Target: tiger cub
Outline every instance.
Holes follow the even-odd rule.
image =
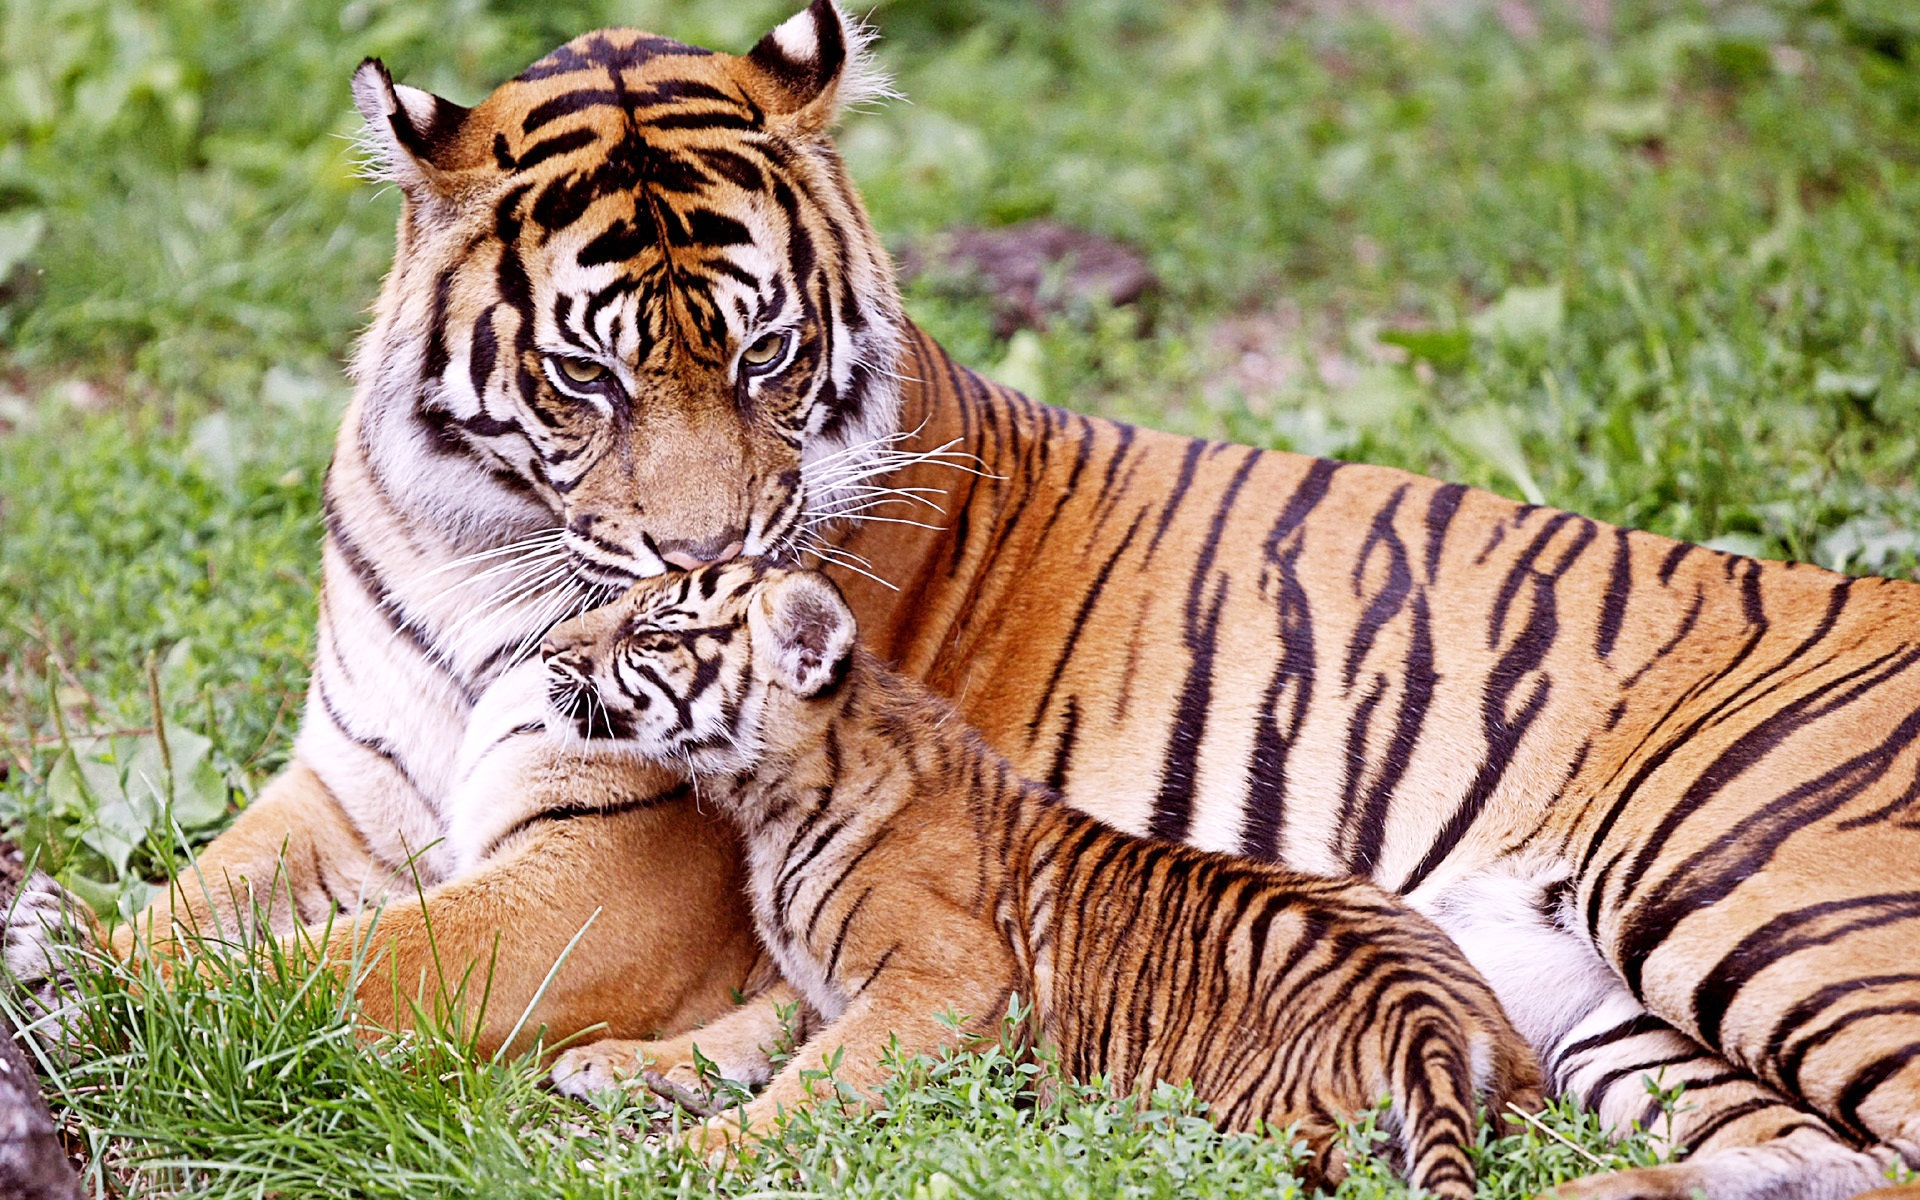
[[[842,1047],[839,1081],[871,1094],[891,1035],[908,1054],[987,1038],[1016,994],[1030,1006],[1028,1038],[1054,1046],[1064,1071],[1130,1092],[1158,1080],[1189,1081],[1223,1127],[1296,1126],[1320,1180],[1341,1175],[1334,1126],[1387,1096],[1406,1180],[1441,1197],[1473,1196],[1474,1103],[1538,1105],[1538,1067],[1486,985],[1440,929],[1370,883],[1313,877],[1121,833],[1061,803],[1048,789],[1019,777],[946,703],[855,647],[855,620],[833,584],[820,574],[733,563],[641,582],[620,600],[558,626],[544,644],[550,724],[556,731],[683,766],[702,800],[731,815],[744,837],[757,930],[781,970],[826,1022],[744,1113],[749,1131],[810,1099],[802,1073]],[[724,1143],[742,1130],[715,1121],[701,1135]],[[956,1031],[948,1013],[973,1015]]]

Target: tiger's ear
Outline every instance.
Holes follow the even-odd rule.
[[[771,117],[771,125],[801,134],[822,134],[841,112],[865,102],[894,95],[884,72],[879,68],[869,47],[875,35],[869,27],[847,19],[832,0],[812,0],[808,8],[766,33],[743,60],[749,71],[748,87],[755,100]]]
[[[371,176],[396,183],[412,202],[430,210],[451,200],[454,189],[450,172],[454,141],[470,110],[424,90],[394,83],[382,61],[369,57],[360,64],[351,81],[354,103],[368,124],[361,140]]]
[[[858,632],[854,616],[833,582],[816,572],[796,572],[772,577],[749,606],[748,617],[755,670],[805,699],[830,691],[847,673]]]

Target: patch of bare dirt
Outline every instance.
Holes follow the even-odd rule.
[[[902,255],[902,270],[909,277],[924,276],[967,293],[987,298],[993,306],[996,333],[1002,337],[1022,328],[1041,328],[1054,318],[1078,307],[1131,305],[1147,297],[1158,284],[1144,256],[1127,246],[1055,220],[1035,219],[1000,228],[965,227],[927,239]]]

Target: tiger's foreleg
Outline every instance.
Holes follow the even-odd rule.
[[[1657,1146],[1685,1156],[1673,1164],[1585,1178],[1560,1187],[1562,1198],[1689,1197],[1699,1193],[1711,1200],[1788,1196],[1800,1200],[1841,1200],[1885,1183],[1892,1155],[1885,1151],[1866,1152],[1844,1142],[1823,1120],[1658,1020],[1625,995],[1621,994],[1569,1031],[1543,1056],[1552,1086],[1598,1113],[1605,1127],[1620,1134],[1636,1126],[1651,1133]]]
[[[406,1028],[422,1016],[460,1022],[481,1054],[491,1054],[513,1036],[521,1049],[543,1032],[548,1044],[598,1027],[614,1037],[654,1036],[688,1028],[725,1011],[757,961],[758,949],[743,901],[737,850],[727,828],[686,800],[646,808],[548,821],[522,837],[510,851],[451,882],[391,900],[374,912],[303,931],[294,939],[334,965],[353,970],[361,1015],[371,1026]]]
[[[957,1028],[948,1015],[953,1012],[992,1011],[1004,1007],[1006,992],[994,989],[987,981],[955,979],[940,975],[923,978],[910,969],[889,969],[885,986],[876,986],[856,996],[846,1010],[800,1046],[764,1091],[741,1110],[709,1121],[692,1141],[709,1149],[767,1135],[781,1116],[818,1103],[873,1103],[898,1059],[939,1052],[944,1048],[970,1044],[979,1036],[971,1023]]]
[[[1446,930],[1491,984],[1516,1027],[1538,1051],[1551,1093],[1578,1097],[1616,1137],[1640,1127],[1662,1148],[1685,1156],[1677,1163],[1579,1179],[1557,1189],[1565,1200],[1685,1200],[1698,1192],[1710,1200],[1841,1200],[1882,1184],[1891,1155],[1866,1153],[1845,1142],[1822,1120],[1652,1016],[1593,947],[1567,909],[1566,869],[1549,864],[1510,862],[1411,898]],[[1672,1089],[1684,1084],[1671,1113],[1653,1089]]]
[[[378,861],[317,775],[297,760],[277,777],[215,840],[204,847],[136,919],[112,932],[112,949],[125,961],[144,948],[163,954],[177,952],[183,940],[225,944],[249,943],[261,933],[285,935],[299,927],[373,903],[395,886],[401,873]]]

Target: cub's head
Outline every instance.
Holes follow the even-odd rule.
[[[903,319],[892,267],[826,133],[839,111],[885,91],[864,47],[868,36],[829,0],[816,0],[740,56],[712,52],[632,29],[604,29],[569,42],[470,108],[396,82],[378,60],[364,62],[352,80],[371,173],[397,184],[404,200],[395,266],[355,365],[362,389],[360,442],[393,489],[413,488],[470,535],[549,524],[561,527],[577,578],[612,585],[733,556],[778,555],[791,547],[808,519],[841,503],[865,444],[896,429]]]
[[[598,743],[615,744],[647,759],[682,762],[699,774],[748,771],[764,751],[784,749],[787,740],[805,736],[811,724],[797,719],[809,704],[833,691],[850,667],[857,629],[852,613],[831,581],[817,572],[769,568],[753,562],[735,562],[640,582],[620,599],[554,627],[541,648],[547,672],[550,729]]]

